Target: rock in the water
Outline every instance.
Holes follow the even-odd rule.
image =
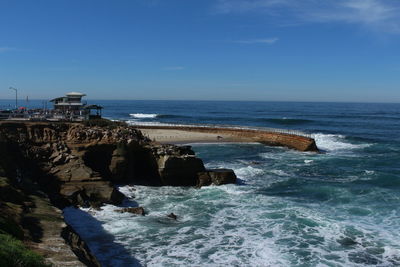
[[[120,210],[115,210],[116,212],[123,213],[127,212],[129,213],[136,214],[144,216],[145,214],[145,210],[141,207],[126,207],[128,208],[118,209]]]
[[[69,201],[72,205],[76,204],[84,206],[91,205],[97,206],[104,203],[117,204],[121,203],[125,196],[120,192],[113,187],[109,182],[103,181],[96,181],[94,182],[82,182],[66,183],[61,186],[60,195]]]
[[[199,173],[198,174],[198,180],[197,187],[208,186],[212,184],[212,181],[210,176],[208,172],[201,172]]]
[[[235,183],[237,178],[233,170],[229,169],[211,169],[213,170],[208,170],[204,172],[199,172],[198,175],[198,180],[197,185],[198,187],[212,185],[234,184]]]
[[[197,173],[205,170],[202,160],[193,156],[163,156],[158,160],[160,177],[163,185],[180,186],[195,186],[197,182]]]
[[[228,184],[232,184],[236,183],[236,180],[237,178],[233,170],[229,169],[216,169],[212,170],[209,170],[209,174],[211,178],[212,182],[212,184],[217,185]]]
[[[174,220],[177,220],[177,215],[173,214],[175,213],[171,213],[166,216]]]

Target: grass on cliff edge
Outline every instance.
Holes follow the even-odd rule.
[[[45,264],[43,257],[27,249],[22,243],[22,242],[16,239],[9,235],[5,234],[0,234],[0,266],[5,267],[46,267],[50,265]]]
[[[112,121],[107,119],[101,118],[97,119],[92,119],[83,121],[83,124],[86,126],[90,126],[90,127],[94,126],[103,127],[116,128],[120,126],[127,126],[127,124],[125,122],[121,121]]]

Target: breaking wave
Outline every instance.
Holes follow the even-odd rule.
[[[319,148],[325,151],[334,151],[347,150],[362,149],[371,146],[371,144],[364,143],[362,144],[354,144],[349,142],[344,135],[330,134],[317,133],[312,135],[312,136],[315,140],[318,147]]]
[[[156,114],[152,114],[138,113],[137,113],[128,114],[131,116],[131,117],[139,119],[145,119],[152,118],[150,119],[156,118],[160,115]]]

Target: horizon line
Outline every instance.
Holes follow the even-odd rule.
[[[279,103],[280,102],[303,103],[339,103],[370,104],[400,104],[400,102],[389,102],[383,101],[379,102],[365,101],[338,101],[322,100],[318,101],[312,100],[234,100],[212,99],[214,100],[206,99],[107,99],[101,98],[97,99],[93,98],[94,99],[85,99],[85,101],[181,101],[185,101],[196,102],[194,101],[203,102],[275,102]],[[50,102],[50,98],[48,99],[36,98],[32,98],[28,101],[46,101]],[[15,101],[15,98],[0,98],[0,101]],[[26,99],[19,99],[18,102],[26,103]]]

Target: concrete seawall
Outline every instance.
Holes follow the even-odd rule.
[[[164,143],[173,142],[197,142],[256,142],[265,144],[271,146],[277,146],[286,147],[300,151],[304,151],[319,152],[314,139],[309,137],[293,134],[281,132],[274,132],[265,130],[257,129],[229,128],[186,126],[159,126],[137,125],[135,127],[141,130],[144,134],[157,141]]]

